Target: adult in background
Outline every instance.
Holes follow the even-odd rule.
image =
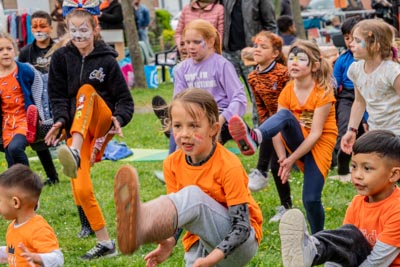
[[[179,48],[182,38],[182,33],[186,25],[191,21],[195,19],[203,19],[209,21],[217,30],[220,35],[221,41],[224,34],[224,7],[220,4],[218,0],[193,0],[183,8],[179,20],[174,37],[175,43]]]
[[[124,28],[123,23],[123,17],[121,4],[116,0],[105,0],[101,3],[100,8],[100,15],[98,16],[100,28],[105,30],[110,29],[122,29]]]
[[[143,41],[147,44],[149,44],[148,35],[148,27],[150,23],[150,13],[148,7],[140,3],[140,0],[133,0],[133,11],[135,16],[136,24],[138,32],[139,37],[139,41]]]
[[[237,74],[242,77],[253,104],[253,125],[258,125],[257,111],[253,95],[247,82],[248,74],[252,71],[252,67],[248,66],[245,66],[241,60],[241,50],[246,47],[253,46],[252,37],[258,34],[260,31],[265,30],[273,32],[276,32],[276,27],[275,12],[272,4],[270,0],[222,0],[221,2],[224,7],[225,18],[224,25],[223,50],[224,51],[223,55],[234,64]]]

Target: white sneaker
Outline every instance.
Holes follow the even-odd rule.
[[[251,170],[248,176],[249,180],[248,186],[251,191],[254,192],[259,191],[263,189],[267,186],[268,182],[268,176],[264,176],[258,169],[251,169]]]
[[[290,209],[283,215],[279,225],[279,230],[281,241],[281,252],[283,264],[284,267],[306,267],[311,266],[317,252],[315,244],[319,241],[308,234],[307,227],[304,216],[300,210],[296,209]]]
[[[284,214],[290,209],[287,209],[282,205],[278,207],[277,206],[276,211],[277,211],[275,215],[269,220],[269,223],[279,222]]]

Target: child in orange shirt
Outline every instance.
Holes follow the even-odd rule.
[[[137,174],[131,166],[122,166],[115,177],[115,197],[117,220],[118,244],[122,253],[131,254],[143,244],[157,241],[159,244],[157,248],[145,256],[147,266],[155,266],[166,260],[172,252],[183,228],[188,231],[182,240],[185,251],[185,261],[187,266],[245,266],[256,254],[262,235],[262,213],[252,196],[247,186],[248,181],[246,173],[239,159],[221,144],[217,142],[217,136],[220,129],[218,108],[213,96],[206,90],[193,88],[184,90],[176,95],[169,109],[169,127],[173,128],[173,134],[179,148],[164,161],[163,168],[168,195],[145,203],[140,202]]]
[[[298,210],[289,210],[282,218],[279,229],[281,238],[283,266],[289,267],[322,265],[327,262],[333,262],[337,266],[400,266],[400,190],[396,184],[400,178],[400,137],[388,130],[373,130],[358,138],[353,147],[351,179],[358,193],[353,199],[348,208],[344,220],[344,225],[335,230],[324,230],[309,236],[303,214]]]
[[[59,246],[57,238],[53,230],[43,217],[35,213],[43,185],[41,178],[28,167],[22,164],[15,164],[0,175],[0,215],[7,220],[12,220],[8,227],[6,235],[6,242],[7,246],[0,247],[0,263],[7,263],[11,267],[54,266],[62,266],[64,262],[64,258]]]
[[[11,36],[6,33],[0,33],[0,112],[1,116],[0,139],[0,151],[4,151],[9,168],[15,164],[20,163],[29,166],[28,158],[24,150],[28,144],[28,136],[36,136],[36,123],[37,117],[29,116],[29,107],[35,104],[33,95],[35,90],[42,90],[42,82],[32,66],[14,60],[17,51],[17,47]]]
[[[324,229],[324,211],[321,200],[322,189],[329,170],[332,158],[332,153],[337,139],[337,129],[335,117],[335,99],[331,80],[332,72],[331,66],[327,60],[321,57],[321,53],[317,45],[309,41],[298,40],[291,46],[288,58],[288,70],[292,80],[286,86],[281,93],[278,100],[278,111],[254,130],[248,128],[242,119],[238,116],[233,116],[229,122],[229,131],[243,154],[251,156],[263,141],[272,139],[280,167],[278,173],[284,183],[288,180],[292,166],[296,163],[304,173],[303,196],[303,202],[311,228],[312,234]],[[286,155],[286,150],[291,154]]]

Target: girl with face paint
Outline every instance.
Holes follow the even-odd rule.
[[[352,147],[356,139],[358,126],[366,109],[368,113],[368,125],[370,130],[382,129],[391,131],[400,137],[400,94],[400,66],[398,62],[398,53],[397,48],[393,47],[394,33],[390,25],[383,21],[375,19],[370,19],[359,22],[355,25],[352,32],[353,40],[349,45],[354,57],[357,61],[351,65],[348,71],[348,77],[354,83],[355,99],[351,108],[351,112],[348,126],[348,130],[341,140],[341,149],[348,154],[352,154]]]
[[[221,40],[217,30],[210,22],[200,19],[196,19],[187,24],[183,32],[188,58],[182,62],[175,74],[174,89],[174,96],[187,88],[195,87],[209,91],[214,97],[217,103],[220,112],[219,121],[221,128],[218,137],[219,142],[223,144],[231,139],[227,126],[227,121],[234,115],[242,116],[246,113],[247,99],[243,86],[238,77],[232,64],[221,55]],[[174,140],[171,136],[170,141],[171,141],[170,152],[175,151],[175,145]]]
[[[111,257],[117,255],[115,242],[110,239],[102,212],[95,196],[90,175],[90,168],[97,161],[101,160],[106,144],[116,134],[123,138],[122,129],[131,119],[133,114],[133,101],[125,80],[116,59],[117,55],[115,50],[101,40],[96,18],[89,12],[89,8],[85,9],[85,5],[91,6],[90,12],[94,11],[93,6],[99,1],[91,1],[87,0],[82,9],[77,8],[70,11],[69,6],[64,6],[67,13],[66,22],[71,40],[64,46],[54,52],[50,66],[49,77],[49,96],[55,124],[44,139],[48,145],[56,145],[62,138],[67,138],[67,145],[62,145],[58,150],[58,157],[63,167],[64,174],[71,178],[74,200],[76,205],[82,209],[87,218],[87,222],[93,230],[97,239],[97,245],[81,257],[84,261],[102,257]],[[72,1],[64,1],[64,4],[76,4]]]
[[[322,190],[331,165],[332,155],[338,133],[335,118],[335,98],[333,93],[332,72],[330,63],[322,57],[317,45],[309,41],[298,40],[291,46],[288,58],[288,70],[292,80],[285,86],[278,99],[278,111],[255,129],[248,129],[242,119],[234,115],[229,122],[229,129],[232,136],[237,143],[242,153],[246,155],[254,154],[256,149],[264,142],[272,139],[274,147],[278,157],[279,169],[278,174],[284,184],[288,181],[293,164],[297,164],[304,174],[302,198],[312,233],[316,233],[324,228],[324,210],[321,199]]]
[[[278,98],[281,92],[289,80],[289,74],[286,66],[286,59],[282,52],[283,40],[277,35],[271,32],[262,31],[253,38],[254,46],[253,54],[254,60],[257,64],[256,69],[249,74],[248,81],[255,97],[259,120],[259,124],[269,118],[276,113],[278,106]],[[277,213],[271,218],[269,222],[275,222],[279,221],[281,217],[292,205],[290,189],[289,183],[282,183],[278,174],[279,166],[275,152],[272,144],[272,140],[266,140],[260,144],[260,151],[256,168],[251,170],[249,174],[249,188],[253,191],[259,191],[263,189],[267,186],[268,178],[267,174],[270,167],[273,175],[277,190],[280,198],[281,204],[277,209]]]
[[[240,160],[217,141],[219,129],[219,110],[213,96],[205,90],[196,88],[188,88],[175,96],[169,108],[169,121],[168,126],[174,133],[174,137],[180,149],[167,157],[163,165],[168,195],[157,198],[144,204],[140,202],[136,171],[127,165],[119,169],[115,178],[115,197],[117,220],[118,242],[122,253],[131,254],[143,244],[157,241],[158,247],[144,257],[147,267],[154,267],[166,260],[171,254],[183,229],[188,230],[182,240],[185,251],[184,259],[187,266],[246,266],[257,252],[262,235],[262,212],[247,188],[247,176]],[[126,193],[133,197],[126,200]],[[200,253],[205,250],[209,253]]]

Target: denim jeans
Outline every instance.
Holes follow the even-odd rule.
[[[8,165],[8,169],[9,168],[15,164],[20,163],[29,166],[29,163],[28,158],[25,152],[25,149],[28,144],[28,143],[25,136],[20,134],[18,134],[13,137],[11,141],[5,149],[5,154]]]
[[[227,236],[231,229],[231,223],[227,208],[223,206],[204,192],[197,186],[192,185],[186,187],[175,193],[167,195],[173,202],[176,207],[178,215],[178,227],[188,231],[199,236],[200,240],[192,246],[190,250],[184,255],[186,266],[192,266],[194,262],[197,258],[206,256]],[[237,266],[245,266],[254,256],[257,252],[258,248],[258,243],[255,237],[255,232],[252,227],[249,238],[216,266],[224,266],[228,267]]]
[[[302,194],[302,198],[308,220],[310,225],[311,231],[313,233],[323,230],[325,215],[321,200],[322,191],[324,184],[324,178],[317,166],[311,151],[310,151],[300,159],[304,164],[304,180]],[[261,124],[258,129],[261,131],[263,140],[269,140],[280,132],[290,150],[295,151],[301,144],[305,140],[299,123],[293,114],[288,109],[282,109]]]

